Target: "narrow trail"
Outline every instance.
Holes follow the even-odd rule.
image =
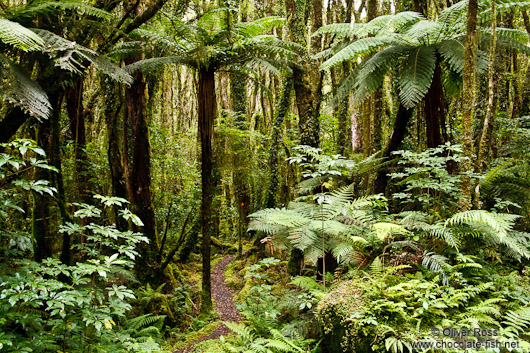
[[[220,315],[220,321],[239,322],[241,318],[235,306],[232,291],[227,287],[224,276],[227,266],[235,257],[235,255],[224,258],[216,264],[211,278],[212,284],[212,295],[216,310]],[[201,338],[189,346],[177,350],[172,353],[186,353],[191,352],[196,344],[204,341],[218,338],[222,335],[226,335],[232,331],[225,325],[221,324],[208,335]]]

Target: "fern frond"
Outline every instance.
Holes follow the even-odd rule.
[[[429,89],[431,85],[436,63],[435,49],[431,46],[421,46],[411,50],[407,58],[402,62],[399,77],[400,97],[402,102],[405,107],[412,108],[421,101]]]
[[[336,65],[345,61],[354,61],[359,57],[373,52],[375,49],[392,44],[397,45],[407,44],[391,35],[383,37],[373,37],[363,38],[353,42],[349,45],[335,54],[334,56],[327,60],[320,66],[319,70],[326,70]]]
[[[52,107],[48,100],[47,95],[40,86],[27,75],[27,73],[2,54],[0,54],[0,95],[1,99],[11,105],[20,107],[29,114],[38,119],[47,119],[51,113]]]
[[[61,11],[73,11],[79,14],[108,20],[112,19],[112,15],[108,12],[90,5],[84,2],[58,1],[47,1],[43,2],[31,2],[27,5],[11,11],[9,12],[13,16],[23,18],[33,18],[40,15],[54,15]]]
[[[44,43],[43,39],[34,32],[16,22],[12,21],[2,18],[0,18],[0,41],[13,46],[16,48],[26,51],[31,51],[42,50]]]
[[[323,26],[313,33],[312,35],[315,36],[323,34],[333,34],[341,38],[352,37],[356,36],[359,29],[365,25],[363,24],[355,23],[335,23]]]

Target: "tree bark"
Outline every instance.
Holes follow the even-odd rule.
[[[446,142],[447,136],[443,136],[442,131],[446,131],[443,125],[445,125],[446,105],[443,95],[441,68],[438,61],[437,61],[431,85],[424,99],[424,112],[426,123],[426,134],[427,148],[434,148]]]
[[[406,136],[407,128],[408,123],[413,114],[413,109],[407,109],[400,103],[394,123],[393,131],[383,153],[383,157],[387,160],[391,158],[392,152],[396,151]],[[387,168],[382,168],[378,170],[374,186],[374,193],[384,193],[388,182]]]
[[[139,246],[138,250],[141,256],[136,260],[135,270],[140,279],[152,280],[151,276],[157,272],[156,268],[152,270],[152,267],[157,267],[156,256],[158,249],[158,244],[156,230],[156,221],[151,194],[151,170],[150,147],[146,117],[146,82],[143,74],[137,72],[134,83],[130,87],[126,88],[125,97],[127,109],[128,119],[131,129],[132,150],[130,165],[129,189],[130,193],[129,198],[133,208],[134,213],[141,219],[144,225],[141,230],[149,240],[149,244],[143,244]]]
[[[122,111],[122,97],[119,84],[102,78],[101,83],[105,91],[105,95],[104,114],[106,125],[108,143],[107,150],[107,156],[111,177],[112,195],[121,198],[127,199],[127,192],[123,162],[123,158],[120,146],[121,140],[119,130],[120,115]],[[118,215],[119,208],[116,205],[113,209],[114,217],[117,229],[124,231],[128,228],[127,221]]]
[[[74,82],[73,87],[67,90],[66,97],[66,105],[72,136],[74,140],[74,157],[75,171],[76,187],[79,197],[79,201],[88,204],[94,204],[90,192],[95,189],[91,184],[91,178],[90,163],[86,149],[86,141],[85,114],[82,102],[83,88],[83,78],[79,77]],[[76,200],[75,195],[73,200]]]
[[[206,313],[212,311],[211,282],[211,265],[210,261],[211,253],[211,237],[214,236],[213,211],[212,206],[215,187],[214,183],[213,166],[212,143],[214,122],[216,114],[215,73],[212,69],[200,68],[198,74],[199,75],[197,96],[198,100],[198,132],[200,137],[201,153],[201,174],[202,196],[201,203],[202,237],[201,253],[202,255],[202,273],[201,312]]]
[[[478,4],[478,0],[469,0],[467,16],[467,28],[464,55],[463,88],[462,111],[462,135],[463,153],[466,158],[461,165],[461,169],[464,173],[473,169],[472,161],[474,153],[473,150],[472,124],[474,112],[475,94],[475,73],[477,41],[476,35]],[[462,180],[462,197],[460,200],[460,209],[463,211],[469,210],[471,206],[471,178],[467,175],[463,175]]]

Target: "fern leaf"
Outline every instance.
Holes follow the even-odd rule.
[[[16,22],[12,21],[2,18],[0,18],[0,41],[13,46],[16,48],[26,51],[31,51],[42,50],[44,43],[43,39],[34,32],[21,25]]]
[[[4,55],[0,54],[0,97],[9,104],[20,107],[32,116],[38,119],[47,119],[51,112],[52,108],[49,102],[46,94],[38,84],[29,77],[25,71],[21,69]]]
[[[370,37],[357,40],[338,52],[332,57],[324,62],[320,67],[320,70],[326,70],[344,61],[355,61],[359,57],[370,53],[379,47],[383,47],[392,44],[397,45],[402,44],[406,44],[392,36],[389,36],[382,37]]]
[[[421,101],[431,86],[433,76],[436,65],[436,60],[434,47],[430,46],[421,46],[411,50],[407,58],[401,64],[402,68],[399,73],[400,98],[404,106],[408,108],[412,108]]]

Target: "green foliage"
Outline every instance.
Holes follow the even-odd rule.
[[[437,21],[426,20],[421,14],[410,12],[401,12],[394,15],[380,16],[365,24],[332,24],[321,27],[314,35],[333,34],[339,39],[332,48],[320,53],[317,57],[333,55],[320,66],[320,70],[327,70],[345,61],[356,62],[361,57],[368,57],[365,61],[356,66],[348,78],[342,82],[335,95],[334,101],[338,102],[346,97],[351,90],[355,90],[354,97],[360,103],[383,84],[383,79],[389,72],[394,74],[398,81],[400,101],[407,108],[413,108],[424,98],[431,86],[434,71],[437,64],[446,64],[450,68],[446,79],[460,79],[464,65],[463,44],[465,33],[467,1],[461,1],[442,11]],[[528,35],[523,31],[515,29],[497,28],[497,43],[499,47],[514,49],[527,54],[530,50],[527,45]],[[479,49],[477,53],[477,69],[479,73],[487,69],[487,59],[485,53]],[[490,28],[485,26],[481,30],[486,44],[489,39]],[[345,44],[342,38],[350,39]]]
[[[0,269],[0,344],[5,352],[88,351],[101,352],[151,351],[159,347],[151,340],[141,342],[130,336],[126,326],[120,327],[116,323],[131,307],[130,301],[135,298],[133,291],[123,284],[132,278],[130,271],[138,254],[136,250],[137,244],[147,241],[145,237],[129,231],[122,232],[104,222],[101,210],[91,205],[77,204],[78,209],[73,215],[77,222],[69,222],[60,227],[60,231],[73,238],[73,248],[78,250],[77,263],[73,266],[66,265],[54,258],[49,258],[38,264],[28,259],[32,249],[30,235],[13,227],[9,220],[16,214],[25,211],[18,205],[29,192],[55,194],[55,189],[42,182],[23,178],[23,172],[36,168],[56,170],[46,164],[44,151],[29,140],[19,140],[2,146],[7,153],[0,154],[0,184],[3,201],[0,210],[4,216],[0,222],[3,247],[3,262]],[[98,196],[102,203],[111,206],[115,204],[126,204],[125,200]],[[142,337],[140,328],[145,322],[129,328],[137,329],[134,335]]]
[[[449,173],[450,163],[459,163],[463,161],[462,152],[460,145],[452,145],[446,142],[446,144],[420,152],[406,151],[397,151],[393,154],[400,156],[398,164],[404,167],[402,170],[389,174],[396,184],[405,186],[403,192],[393,194],[393,197],[401,201],[402,205],[409,204],[426,212],[435,212],[444,215],[450,214],[456,210],[454,208],[460,196],[460,188],[461,176]]]
[[[497,330],[496,339],[501,342],[519,340],[522,347],[528,344],[525,340],[524,328],[528,324],[526,316],[528,312],[524,302],[518,302],[516,311],[505,309],[505,300],[500,292],[496,291],[494,283],[470,284],[457,288],[440,285],[436,276],[430,280],[424,278],[420,273],[399,276],[394,273],[405,269],[397,267],[376,271],[366,275],[356,272],[353,280],[343,282],[332,291],[318,304],[318,316],[331,340],[337,340],[330,344],[332,351],[353,352],[361,349],[372,352],[412,352],[413,341],[434,341],[440,338],[433,335],[432,327],[441,329],[446,327],[465,328],[479,327]]]

